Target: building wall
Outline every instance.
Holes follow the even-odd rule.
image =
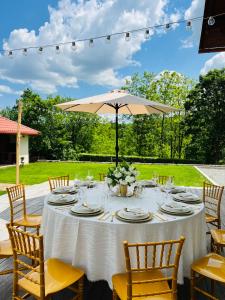
[[[29,163],[29,136],[21,136],[20,152],[20,163],[21,161],[21,157],[24,157],[24,163],[27,164]]]

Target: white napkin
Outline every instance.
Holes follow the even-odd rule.
[[[148,216],[148,212],[147,212],[140,208],[125,208],[123,209],[118,212],[119,216],[123,217],[121,218],[130,219],[140,219],[147,218]]]
[[[179,203],[173,202],[167,202],[169,203],[165,203],[161,206],[162,208],[162,209],[173,212],[189,212],[190,210],[191,209],[186,206]]]
[[[70,202],[74,200],[74,196],[66,194],[50,194],[48,198],[48,201],[54,203],[61,203]]]
[[[189,192],[185,192],[187,193],[179,193],[178,197],[179,196],[181,198],[188,200],[194,200],[199,199],[198,196]]]
[[[92,213],[100,210],[101,208],[100,209],[99,205],[95,204],[87,204],[87,206],[83,204],[78,204],[80,205],[76,205],[71,208],[72,211],[78,213]]]

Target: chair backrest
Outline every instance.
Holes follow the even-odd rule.
[[[51,192],[52,191],[56,188],[59,187],[65,186],[69,186],[69,175],[64,175],[66,176],[49,177],[48,179]]]
[[[206,212],[213,216],[218,218],[219,220],[220,218],[220,206],[224,188],[224,186],[220,186],[216,185],[206,182],[204,182],[203,185],[203,199],[205,206],[205,208]]]
[[[40,300],[45,300],[45,290],[44,267],[43,240],[43,236],[27,232],[26,232],[9,224],[7,225],[12,246],[14,261],[14,271],[13,294],[13,299],[23,299],[19,297],[19,288],[18,283],[19,279],[24,278],[28,280],[31,284],[33,288],[39,290]],[[32,272],[31,274],[27,273],[27,271]],[[33,266],[38,266],[36,268]]]
[[[174,180],[174,176],[170,176],[160,175],[159,177],[158,175],[157,183],[161,185],[165,185],[166,183],[169,179],[170,177],[172,181]]]
[[[26,216],[26,204],[25,189],[23,184],[19,184],[12,187],[6,188],[8,195],[10,206],[10,223],[13,224],[15,220],[20,218]]]
[[[176,299],[177,287],[177,274],[179,265],[179,261],[183,245],[185,239],[186,238],[182,237],[178,240],[174,240],[157,242],[135,243],[130,244],[125,241],[124,243],[124,247],[126,263],[126,269],[128,277],[127,282],[127,300],[136,299],[141,296],[146,297],[150,296],[168,294],[172,295],[172,299]],[[138,294],[136,296],[132,291],[132,285],[145,284],[149,283],[164,282],[170,280],[173,282],[171,288],[157,292],[150,290],[146,295],[146,291],[143,295]],[[166,276],[147,280],[141,279],[134,281],[133,278],[134,273],[142,271],[151,272],[155,270],[166,270],[170,272],[170,276]]]
[[[104,181],[106,176],[106,174],[104,173],[99,173],[99,179],[100,181]]]

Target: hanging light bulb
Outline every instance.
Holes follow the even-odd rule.
[[[108,43],[108,45],[111,41],[111,36],[109,35],[107,35],[106,39],[106,43]]]
[[[208,18],[208,24],[209,26],[213,26],[215,23],[215,18],[211,16]]]
[[[149,29],[146,29],[145,32],[145,39],[149,39],[150,37],[150,33]]]
[[[10,50],[8,52],[8,56],[11,60],[13,57],[13,52],[14,51]]]
[[[165,25],[166,30],[169,30],[170,28],[171,27],[169,23]]]
[[[89,41],[89,47],[94,47],[94,41],[95,40],[91,39]]]
[[[56,53],[56,54],[60,54],[60,49],[59,45],[56,45],[55,49]]]
[[[39,47],[38,50],[38,54],[42,54],[43,52],[43,47]]]
[[[186,26],[187,31],[188,30],[192,30],[192,22],[191,21],[187,21]]]
[[[74,40],[71,45],[72,50],[75,51],[77,47],[76,42]]]
[[[131,37],[129,32],[126,32],[125,36],[125,40],[128,41],[130,41]]]
[[[26,56],[27,56],[28,53],[27,48],[24,48],[23,51],[23,55]]]

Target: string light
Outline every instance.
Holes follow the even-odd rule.
[[[42,54],[43,52],[43,47],[39,47],[38,50],[38,54]]]
[[[76,44],[76,42],[74,41],[71,43],[71,47],[73,51],[75,51],[77,47]]]
[[[146,29],[145,32],[145,39],[149,39],[150,37],[150,33],[149,29]]]
[[[126,32],[125,36],[125,40],[128,41],[130,41],[131,37],[130,36],[130,32]]]
[[[215,18],[212,16],[210,16],[208,20],[208,24],[209,26],[213,26],[215,23]]]
[[[144,32],[145,39],[148,39],[150,36],[150,30],[162,28],[169,29],[174,25],[185,23],[186,25],[186,29],[191,31],[192,27],[192,23],[195,21],[205,20],[208,24],[210,26],[211,26],[215,25],[216,19],[216,17],[225,16],[225,11],[224,13],[218,14],[213,16],[207,17],[200,16],[186,20],[185,19],[177,21],[166,23],[168,24],[162,24],[140,28],[134,29],[129,31],[125,31],[112,33],[110,35],[106,35],[96,36],[92,38],[87,38],[79,39],[75,41],[61,42],[58,44],[48,44],[37,46],[30,46],[25,48],[23,47],[19,48],[11,49],[7,51],[3,49],[0,49],[0,52],[4,53],[8,53],[8,57],[13,57],[13,53],[17,51],[22,51],[22,53],[26,55],[30,48],[31,49],[35,49],[37,50],[39,54],[43,53],[44,48],[47,48],[54,47],[58,55],[60,52],[60,46],[65,45],[71,45],[71,47],[75,50],[76,47],[78,42],[84,42],[89,41],[89,46],[92,47],[94,46],[94,41],[98,39],[104,39],[108,43],[110,42],[113,36],[120,36],[125,35],[125,40],[128,41],[131,39],[131,34],[137,32],[145,31]]]
[[[91,39],[89,41],[89,47],[92,47],[90,48],[94,47],[94,41],[95,40]]]
[[[111,41],[111,36],[109,35],[107,35],[106,39],[106,43],[110,43]]]
[[[59,54],[60,53],[60,49],[59,45],[56,45],[55,48],[56,54]]]
[[[186,25],[186,29],[189,30],[193,29],[192,28],[192,22],[191,21],[187,21]]]
[[[27,48],[24,48],[23,51],[23,55],[26,56],[27,56],[28,53]]]

